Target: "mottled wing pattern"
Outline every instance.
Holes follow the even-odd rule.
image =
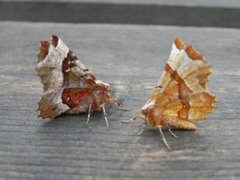
[[[196,129],[196,126],[189,121],[194,120],[201,120],[205,119],[208,114],[213,111],[216,98],[209,93],[207,86],[208,78],[212,71],[211,67],[201,54],[199,53],[191,46],[186,47],[182,41],[178,37],[174,42],[170,56],[165,68],[165,72],[163,74],[160,79],[158,88],[155,89],[151,96],[150,100],[153,105],[154,109],[154,120],[148,119],[155,126],[160,126],[167,125],[173,128],[188,129]],[[148,106],[147,104],[144,106]]]
[[[45,118],[49,118],[51,119],[67,111],[71,108],[78,105],[81,100],[88,97],[89,93],[93,93],[93,89],[92,89],[97,82],[94,76],[77,58],[69,49],[61,39],[56,36],[52,36],[51,43],[46,41],[42,41],[40,45],[40,50],[38,56],[38,63],[36,69],[36,71],[41,80],[43,87],[44,94],[40,100],[38,104],[39,105],[38,109],[40,112],[40,117]],[[88,105],[87,103],[85,107],[79,108],[72,113],[76,113],[81,111],[85,111]]]
[[[205,119],[208,114],[214,109],[214,104],[216,101],[215,97],[210,94],[207,87],[208,78],[212,71],[210,64],[205,60],[203,56],[199,53],[191,46],[188,46],[186,49],[178,47],[186,47],[178,45],[183,43],[179,38],[175,40],[173,46],[173,50],[168,61],[165,69],[170,75],[169,83],[164,87],[163,94],[164,96],[156,98],[156,105],[160,105],[164,107],[163,110],[163,115],[166,119],[169,125],[175,128],[194,129],[194,125],[185,121],[190,120],[201,120]],[[169,96],[173,95],[175,97],[169,101],[165,103],[161,100],[165,95]],[[174,54],[175,51],[179,51]]]

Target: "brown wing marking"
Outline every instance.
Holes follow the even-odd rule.
[[[197,92],[207,90],[207,87],[208,79],[212,72],[212,70],[211,66],[206,60],[203,56],[203,55],[198,52],[191,46],[189,46],[186,50],[186,52],[190,59],[194,61],[201,61],[201,63],[198,63],[190,64],[187,72],[187,69],[184,74],[181,75],[190,88]],[[190,87],[190,86],[194,86],[195,87]]]
[[[54,35],[52,35],[51,42],[51,43],[54,47],[58,47],[57,46],[59,42],[59,40],[58,36]]]
[[[64,104],[66,104],[71,108],[73,108],[77,106],[78,104],[86,99],[92,98],[91,97],[93,93],[93,90],[91,89],[87,89],[71,88],[67,88],[63,90],[62,96],[62,100]]]
[[[66,58],[63,60],[62,67],[62,71],[64,76],[63,85],[65,87],[71,86],[72,87],[82,87],[80,88],[91,86],[95,84],[96,77],[95,79],[95,77],[84,65],[80,64],[78,58],[70,51],[69,51]]]
[[[181,50],[186,48],[186,47],[183,41],[178,37],[177,37],[174,42],[174,43],[177,48],[177,49]]]
[[[193,60],[200,60],[206,62],[206,61],[203,55],[200,53],[194,48],[192,47],[194,46],[190,45],[185,49],[187,50],[185,50],[189,57]]]
[[[156,105],[159,106],[159,105],[164,107],[165,109],[169,109],[168,103],[169,104],[170,104],[176,100],[180,99],[182,106],[180,110],[178,109],[174,110],[178,113],[178,117],[182,119],[188,119],[188,112],[190,108],[190,106],[188,102],[189,98],[190,97],[192,93],[190,89],[187,87],[185,83],[177,73],[177,72],[172,70],[170,66],[167,64],[165,69],[166,73],[167,74],[171,74],[169,83],[167,85],[163,91],[162,95],[157,97],[156,101]],[[172,112],[174,109],[173,107]]]
[[[42,61],[47,55],[48,53],[49,47],[50,45],[48,41],[41,41],[40,44],[40,50],[37,56],[38,56],[38,62]]]

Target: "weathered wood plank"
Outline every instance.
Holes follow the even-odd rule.
[[[43,24],[0,22],[0,60],[1,64],[0,83],[0,179],[81,179],[111,179],[194,179],[238,179],[240,166],[239,109],[240,88],[239,53],[240,31],[232,29],[167,27],[161,26],[137,26],[101,25]],[[208,117],[207,121],[198,125],[199,129],[195,132],[181,131],[175,131],[180,139],[174,139],[166,132],[166,137],[173,148],[173,152],[168,152],[162,143],[157,130],[148,130],[141,136],[135,135],[141,122],[125,124],[120,121],[127,120],[136,114],[138,110],[148,98],[152,90],[159,78],[171,48],[171,43],[176,36],[179,36],[188,43],[193,43],[199,51],[203,53],[212,65],[214,71],[210,81],[210,89],[218,98],[218,109]],[[110,83],[113,88],[113,96],[120,99],[132,111],[124,112],[111,107],[108,111],[110,122],[110,130],[106,133],[104,120],[101,113],[94,113],[88,127],[85,126],[86,115],[72,116],[63,116],[49,123],[37,119],[36,104],[41,95],[41,86],[39,78],[34,75],[39,40],[48,39],[51,34],[58,34],[69,46],[86,66],[95,73],[98,78]]]

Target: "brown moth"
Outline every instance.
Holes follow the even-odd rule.
[[[170,148],[162,131],[163,127],[167,128],[172,135],[176,137],[171,130],[171,128],[175,129],[196,130],[196,126],[192,121],[201,121],[205,119],[209,113],[213,111],[215,107],[216,97],[210,94],[207,87],[208,79],[209,75],[212,73],[212,69],[210,65],[202,55],[194,49],[190,44],[187,48],[181,39],[177,38],[173,43],[171,53],[165,68],[165,70],[161,77],[157,87],[154,90],[150,98],[147,102],[141,109],[140,117],[145,121],[143,128],[140,132],[141,134],[146,124],[148,123],[154,127],[159,129],[161,135],[164,143],[169,150]]]
[[[91,111],[98,111],[102,109],[103,111],[107,127],[108,127],[108,122],[104,105],[107,103],[112,104],[119,104],[116,100],[111,98],[111,88],[108,84],[96,79],[94,75],[85,67],[69,49],[64,43],[61,39],[54,35],[53,35],[50,43],[46,41],[42,41],[40,45],[40,51],[38,55],[38,63],[36,69],[37,74],[41,79],[43,86],[43,95],[38,103],[38,109],[40,112],[39,116],[43,118],[47,118],[52,119],[64,113],[67,114],[79,114],[84,112],[88,112],[87,124],[89,122],[90,116]]]

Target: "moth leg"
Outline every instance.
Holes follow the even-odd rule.
[[[178,136],[174,134],[168,125],[165,126],[169,129],[168,130],[173,137],[178,138]]]
[[[129,111],[129,109],[128,109],[123,106],[122,105],[122,104],[115,99],[111,99],[107,102],[111,105],[115,105],[120,109],[125,111]]]
[[[141,135],[143,132],[145,128],[147,123],[145,121],[142,125],[140,130],[137,134],[137,135]]]
[[[171,149],[166,140],[162,130],[161,127],[158,127],[160,134],[165,145],[168,149],[168,150],[172,150]]]
[[[108,131],[109,125],[108,120],[106,114],[105,106],[103,105],[102,109],[103,111],[104,116],[107,128]]]
[[[120,122],[125,123],[130,123],[131,122],[132,123],[133,122],[138,118],[140,117],[138,116],[136,116],[128,120],[123,120]]]
[[[86,125],[88,125],[90,119],[91,113],[91,111],[92,103],[90,103],[88,111],[87,122],[86,120]]]

